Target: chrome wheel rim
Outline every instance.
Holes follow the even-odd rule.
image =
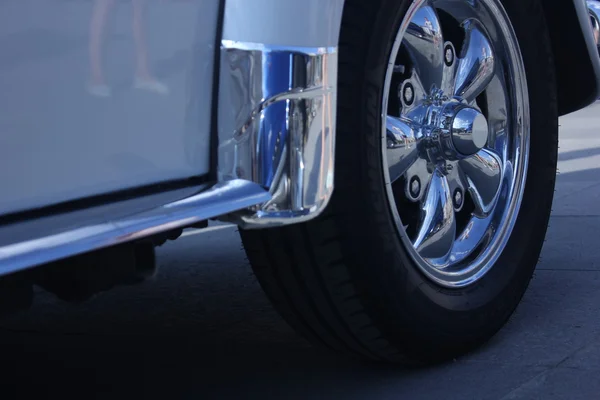
[[[385,79],[382,120],[382,158],[386,190],[391,210],[400,239],[419,269],[429,278],[440,285],[451,288],[464,287],[477,281],[491,269],[505,247],[515,224],[524,190],[529,150],[529,109],[525,73],[519,47],[507,15],[498,0],[420,0],[412,3],[401,25],[391,52]]]

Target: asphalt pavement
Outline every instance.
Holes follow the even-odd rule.
[[[425,369],[401,369],[344,360],[315,349],[288,327],[269,305],[247,263],[234,227],[215,226],[163,246],[158,251],[160,271],[155,279],[138,286],[113,290],[80,305],[64,304],[41,291],[31,311],[17,314],[0,322],[0,398],[26,398],[31,391],[55,398],[67,393],[81,399],[94,398],[113,399],[122,398],[217,399],[221,398],[332,399],[600,399],[600,205],[600,102],[582,111],[561,119],[561,142],[558,180],[554,210],[540,264],[524,300],[507,326],[483,348],[453,362]]]

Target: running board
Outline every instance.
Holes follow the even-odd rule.
[[[238,179],[224,182],[186,196],[150,207],[140,199],[129,200],[127,207],[136,211],[145,206],[145,211],[131,212],[114,219],[114,205],[110,205],[112,218],[101,208],[85,210],[0,227],[0,276],[88,252],[144,238],[175,229],[186,227],[202,221],[251,207],[270,200],[272,196],[258,184],[244,180]]]

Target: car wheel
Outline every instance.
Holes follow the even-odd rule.
[[[557,158],[558,124],[555,79],[546,23],[538,0],[418,1],[379,0],[375,1],[346,0],[339,49],[338,127],[336,137],[335,191],[329,206],[319,218],[305,223],[260,231],[240,231],[250,263],[267,295],[286,320],[315,344],[370,359],[417,364],[434,362],[455,357],[485,342],[503,326],[518,304],[529,283],[542,247],[552,206]]]

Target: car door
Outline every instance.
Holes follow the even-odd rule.
[[[4,0],[0,7],[0,215],[23,211],[120,190],[203,175],[209,171],[209,137],[216,34],[220,0]]]

